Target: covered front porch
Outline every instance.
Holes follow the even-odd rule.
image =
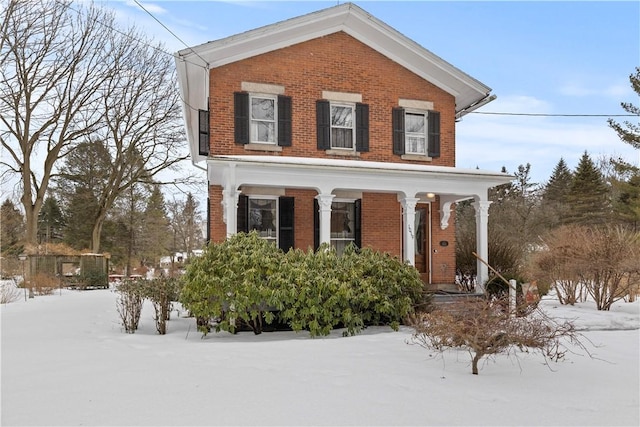
[[[440,250],[448,245],[448,239],[437,240],[439,235],[452,235],[453,225],[451,220],[452,206],[458,201],[472,199],[476,211],[477,255],[486,260],[488,252],[487,231],[489,201],[487,189],[511,181],[513,177],[508,174],[472,169],[399,163],[387,163],[355,160],[308,158],[276,156],[238,156],[214,156],[207,160],[209,185],[222,187],[222,219],[225,225],[227,238],[238,231],[238,202],[244,188],[261,189],[265,192],[288,189],[314,190],[316,199],[317,237],[320,243],[330,243],[332,238],[332,206],[346,194],[363,193],[387,194],[386,200],[392,200],[401,206],[397,213],[399,217],[398,230],[392,232],[400,234],[398,252],[405,261],[413,265],[426,275],[422,279],[427,283],[434,283],[434,270],[437,274],[439,266],[433,264]],[[476,292],[483,292],[482,286],[488,276],[488,267],[478,260]],[[383,209],[385,206],[364,206],[363,210]],[[426,225],[427,234],[420,229],[421,224]]]

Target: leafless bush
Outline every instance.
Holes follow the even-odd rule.
[[[141,284],[136,281],[126,280],[115,288],[119,295],[117,301],[117,309],[126,332],[133,334],[137,330],[141,314],[144,301],[144,296]]]
[[[5,304],[17,301],[21,295],[21,291],[17,287],[13,280],[7,280],[0,283],[0,304]]]
[[[60,286],[60,280],[54,276],[48,274],[42,273],[38,273],[27,280],[26,286],[36,295],[50,295],[54,293]]]
[[[555,288],[559,301],[563,304],[574,304],[585,291],[593,298],[599,310],[608,310],[614,302],[632,293],[640,282],[640,239],[639,234],[620,227],[609,227],[593,228],[581,226],[566,226],[558,229],[544,239],[546,249],[534,255],[531,260],[529,275],[547,282]]]
[[[511,316],[508,310],[504,310],[504,302],[499,300],[479,299],[468,299],[453,304],[446,309],[441,309],[419,315],[413,320],[412,325],[415,331],[412,337],[413,342],[425,348],[442,352],[450,348],[458,348],[468,350],[472,360],[472,374],[478,375],[478,362],[483,358],[499,354],[514,355],[516,350],[525,351],[536,351],[543,355],[546,361],[558,361],[563,358],[568,349],[565,345],[567,341],[584,349],[573,324],[569,321],[559,323],[545,315],[540,309],[535,309],[526,316],[520,317]]]

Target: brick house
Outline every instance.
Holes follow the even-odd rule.
[[[511,181],[509,174],[455,167],[455,120],[496,98],[487,87],[353,4],[347,3],[183,50],[175,54],[188,138],[194,164],[206,164],[209,185],[208,204],[208,240],[218,242],[237,232],[255,230],[285,250],[293,247],[307,250],[327,241],[339,251],[350,243],[391,253],[416,266],[425,283],[435,286],[455,281],[455,234],[452,207],[457,201],[473,198],[477,213],[477,254],[487,259],[488,188]],[[478,262],[478,283],[487,278],[487,267]]]

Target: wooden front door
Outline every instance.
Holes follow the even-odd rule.
[[[429,205],[419,205],[416,207],[415,224],[415,267],[419,272],[424,283],[429,283],[429,211]]]

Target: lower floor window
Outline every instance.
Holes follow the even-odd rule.
[[[345,248],[351,243],[355,243],[355,203],[352,201],[333,201],[331,215],[331,229],[330,242],[332,247],[336,250],[338,254],[342,254]]]
[[[249,211],[249,230],[256,230],[260,235],[263,238],[277,243],[277,232],[278,228],[277,221],[277,205],[278,207],[277,199],[273,198],[254,198],[250,197],[248,209]]]

